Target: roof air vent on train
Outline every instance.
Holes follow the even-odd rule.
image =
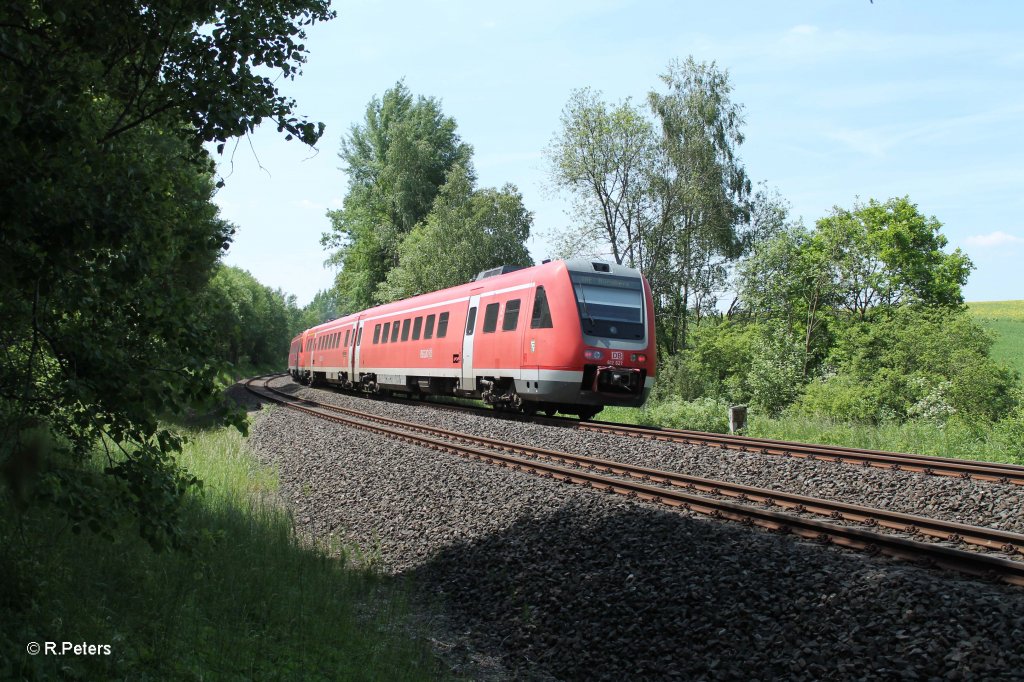
[[[608,273],[610,270],[610,265],[607,263],[596,262],[592,262],[593,267],[595,271]]]
[[[509,265],[504,265],[502,266],[482,271],[475,277],[473,281],[478,281],[490,277],[505,274],[519,270],[524,269],[529,266]]]

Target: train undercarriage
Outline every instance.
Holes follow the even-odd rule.
[[[313,387],[329,386],[361,394],[386,396],[400,394],[419,399],[441,396],[479,400],[499,411],[517,412],[531,415],[541,413],[551,416],[559,412],[577,416],[583,420],[591,419],[607,405],[639,406],[646,396],[645,377],[641,369],[587,365],[578,381],[523,380],[506,377],[477,377],[475,390],[463,389],[459,378],[447,377],[378,375],[374,373],[361,373],[356,381],[351,381],[346,372],[333,373],[291,370],[290,374],[296,381]]]

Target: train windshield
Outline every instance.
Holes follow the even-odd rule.
[[[570,272],[584,335],[631,340],[643,339],[645,334],[643,312],[644,295],[640,279],[607,275],[603,276]]]

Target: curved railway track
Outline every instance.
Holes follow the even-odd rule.
[[[646,439],[714,447],[736,451],[831,462],[843,464],[913,472],[981,481],[1024,486],[1024,466],[1010,463],[988,462],[955,458],[852,448],[843,446],[810,444],[661,427],[652,427],[601,421],[584,421],[562,417],[529,416],[518,413],[497,412],[488,408],[432,402],[431,405],[439,408],[488,415],[580,430]]]
[[[974,575],[994,578],[1011,584],[1024,585],[1024,562],[995,555],[998,551],[1019,558],[1024,554],[1024,535],[815,498],[647,468],[460,433],[297,398],[267,385],[273,377],[265,378],[261,387],[252,386],[260,378],[248,380],[245,387],[259,396],[307,414],[403,440],[411,443],[562,481],[649,501],[851,548],[934,565]],[[885,529],[948,543],[925,542],[879,531]],[[948,545],[964,543],[982,549],[968,552]],[[786,513],[751,505],[783,508]],[[811,515],[827,518],[814,520]]]

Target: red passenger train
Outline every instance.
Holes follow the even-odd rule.
[[[529,268],[504,267],[482,272],[470,283],[365,310],[311,328],[292,339],[288,363],[289,372],[297,380],[313,385],[325,383],[368,392],[404,392],[413,395],[443,395],[479,398],[499,408],[576,414],[587,420],[607,405],[641,406],[652,388],[655,372],[655,330],[650,286],[637,270],[601,261],[574,260],[550,262]]]

